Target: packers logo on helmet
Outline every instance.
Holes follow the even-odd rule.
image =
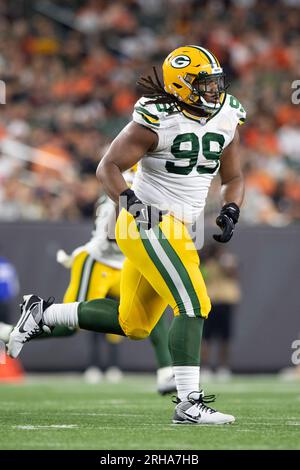
[[[170,63],[171,63],[172,67],[177,68],[182,68],[186,67],[191,63],[191,59],[186,55],[180,55],[173,57]]]
[[[170,53],[163,63],[163,72],[164,88],[166,92],[176,97],[177,99],[191,107],[204,109],[206,112],[211,113],[217,110],[220,106],[221,96],[224,92],[226,88],[225,83],[225,76],[218,60],[213,53],[202,47],[189,45],[181,47],[176,49]]]

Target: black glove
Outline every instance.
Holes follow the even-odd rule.
[[[232,237],[235,225],[238,221],[240,213],[239,207],[234,203],[229,203],[224,205],[219,215],[216,220],[216,224],[220,227],[222,231],[221,235],[214,234],[213,237],[217,242],[223,243],[227,243]]]
[[[120,194],[120,207],[125,208],[135,218],[137,225],[145,230],[149,230],[159,224],[162,220],[162,216],[167,213],[167,211],[163,211],[153,206],[143,203],[135,194],[133,190],[127,189]]]

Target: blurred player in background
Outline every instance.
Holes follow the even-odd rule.
[[[202,46],[183,46],[170,53],[163,63],[163,86],[156,73],[154,78],[146,77],[141,81],[146,93],[135,105],[133,119],[114,140],[98,167],[97,174],[110,198],[121,207],[116,226],[116,240],[126,258],[122,268],[120,303],[107,299],[67,304],[54,304],[35,295],[24,296],[21,318],[10,335],[7,351],[16,358],[25,343],[45,330],[49,331],[57,325],[77,327],[94,331],[114,333],[134,339],[144,339],[150,334],[169,304],[175,314],[169,333],[169,345],[176,382],[177,398],[173,424],[225,424],[234,422],[234,416],[218,412],[208,405],[215,397],[205,397],[199,386],[200,349],[204,319],[208,316],[211,306],[200,270],[197,250],[190,234],[191,227],[201,216],[212,179],[220,169],[222,188],[222,209],[216,221],[222,232],[213,238],[224,244],[230,240],[239,217],[244,191],[244,185],[240,165],[238,125],[245,121],[245,111],[238,100],[227,93],[224,73],[215,55]],[[138,162],[138,170],[131,190],[121,174]]]
[[[71,271],[70,283],[64,297],[64,303],[87,301],[96,299],[107,298],[118,300],[120,296],[120,287],[121,271],[125,257],[120,250],[115,240],[116,205],[104,193],[99,200],[95,225],[95,229],[89,242],[73,251],[72,255],[68,256],[62,251],[58,252],[57,260]],[[172,368],[172,362],[168,346],[168,328],[165,322],[166,318],[162,317],[151,333],[150,340],[154,349],[158,366],[157,373],[157,391],[162,394],[176,391],[174,376]],[[121,373],[118,367],[118,344],[122,339],[120,335],[108,334],[106,336],[109,343],[109,358],[111,366],[107,373],[112,380],[116,380]],[[97,350],[99,346],[99,335],[91,335],[91,368],[86,371],[86,379],[93,381],[97,376]],[[123,175],[127,183],[131,187],[135,171],[129,170]],[[62,334],[64,327],[60,327]],[[66,330],[66,335],[71,334]]]
[[[74,250],[70,256],[61,249],[57,254],[57,261],[65,267],[71,270],[70,282],[63,299],[64,303],[88,301],[96,299],[108,298],[118,300],[120,296],[120,285],[121,271],[124,260],[124,256],[118,247],[114,237],[116,217],[116,205],[104,193],[99,200],[96,216],[95,227],[90,241]],[[154,349],[158,366],[157,373],[157,390],[161,395],[176,391],[176,387],[172,367],[172,362],[168,346],[168,329],[163,316],[149,336]],[[121,376],[121,372],[118,366],[118,344],[122,339],[120,335],[106,334],[109,344],[109,359],[111,367],[107,371],[107,378],[116,382]],[[86,380],[90,382],[100,381],[101,373],[98,366],[99,335],[91,334],[91,345],[90,366],[85,373]],[[56,326],[50,334],[44,333],[36,338],[66,337],[75,334],[79,329],[66,326]],[[3,322],[0,326],[0,340],[7,342],[13,326]],[[129,170],[123,176],[130,186],[133,180],[134,170]],[[4,320],[9,321],[7,315]]]
[[[235,307],[240,300],[241,294],[238,278],[237,265],[237,261],[236,257],[225,249],[223,245],[217,244],[212,244],[207,247],[202,255],[202,268],[201,268],[212,304],[212,311],[204,325],[202,347],[202,364],[201,375],[202,379],[208,378],[211,374],[210,363],[213,343],[216,342],[218,347],[218,353],[216,361],[216,373],[219,379],[228,379],[231,375],[229,360],[230,346],[232,335],[232,318]]]

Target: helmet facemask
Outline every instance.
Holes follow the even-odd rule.
[[[220,99],[221,95],[225,92],[229,85],[230,84],[226,84],[225,75],[223,72],[215,74],[207,74],[202,72],[196,76],[191,74],[186,74],[182,81],[192,92],[189,96],[189,100],[193,103],[193,106],[198,107],[210,114],[211,114],[218,110],[221,106]]]

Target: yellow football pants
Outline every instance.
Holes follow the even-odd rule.
[[[71,276],[69,285],[65,294],[63,302],[65,303],[85,301],[108,297],[119,298],[120,296],[120,283],[121,271],[110,267],[98,262],[91,256],[87,252],[83,251],[76,256],[73,262],[71,270]]]
[[[121,271],[103,264],[97,261],[86,252],[84,251],[76,255],[72,264],[71,271],[70,282],[64,297],[63,302],[65,303],[85,301],[109,297],[119,299],[120,295],[120,285]],[[111,342],[116,343],[123,339],[122,337],[114,334],[107,334],[106,337]]]
[[[139,230],[132,215],[123,209],[119,215],[116,226],[116,239],[119,246],[126,258],[121,274],[119,318],[120,324],[125,334],[132,339],[141,339],[147,337],[153,329],[168,305],[172,307],[175,315],[183,314],[192,317],[199,316],[206,318],[211,308],[210,300],[207,294],[206,287],[199,268],[199,257],[196,249],[185,225],[170,215],[166,215],[158,226],[148,231]]]

